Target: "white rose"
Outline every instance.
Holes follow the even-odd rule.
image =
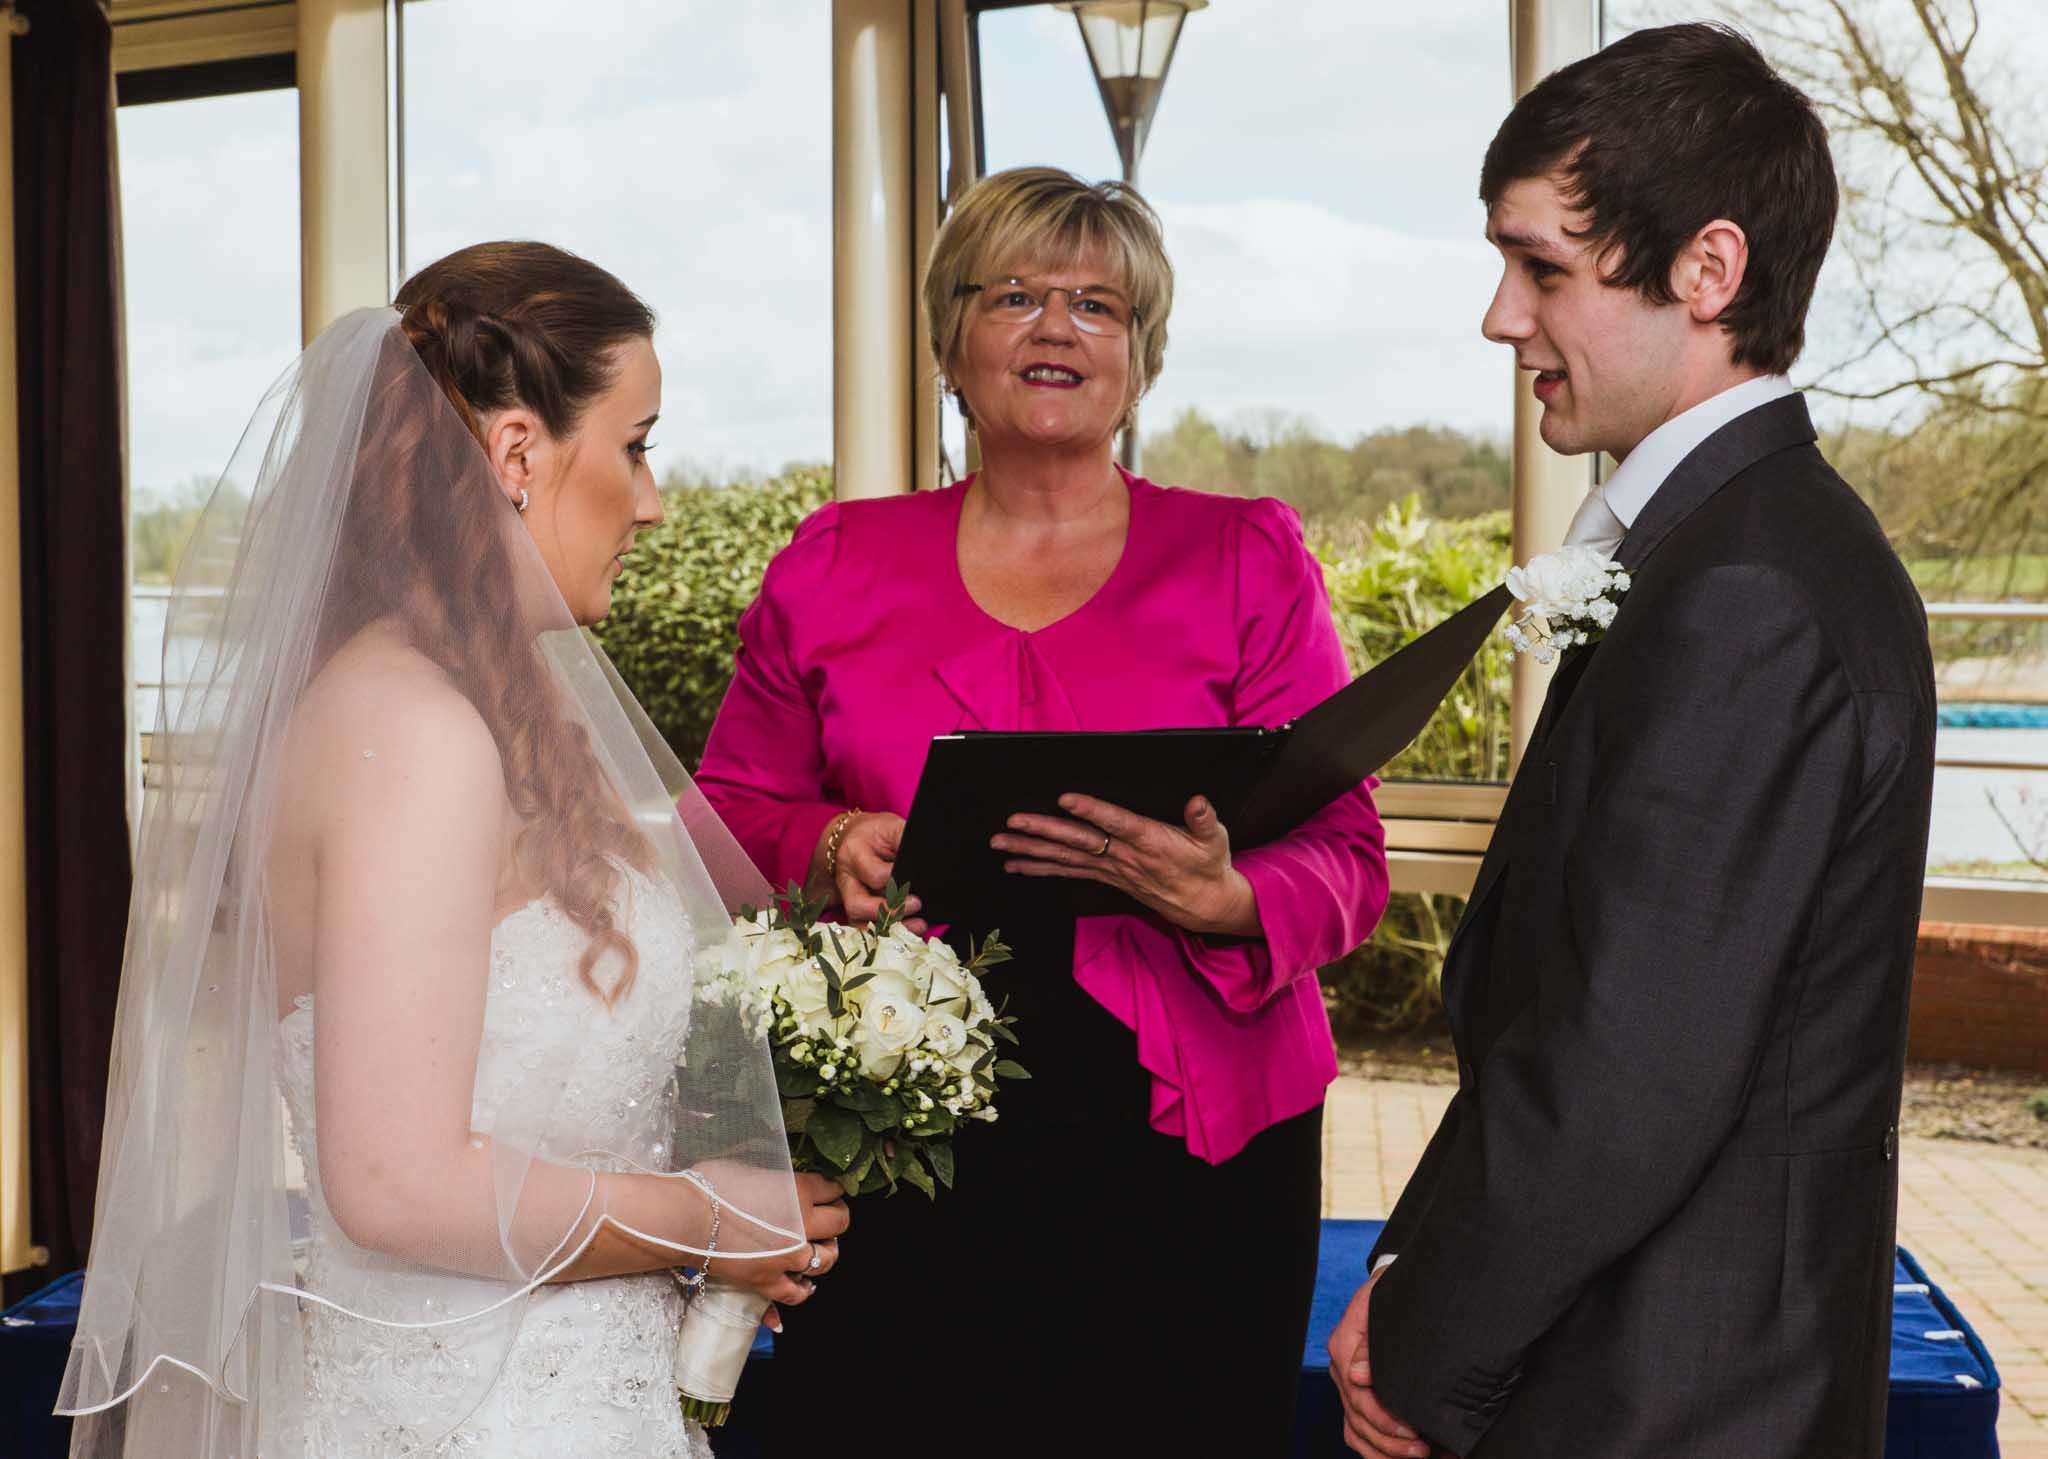
[[[878,979],[883,976],[893,977],[914,988],[922,995],[924,983],[916,974],[917,950],[913,947],[907,947],[892,935],[879,941],[874,949],[872,962],[864,968],[855,968],[850,972],[872,971],[878,974]]]
[[[855,1046],[860,1052],[864,1068],[871,1077],[888,1078],[901,1066],[905,1053],[923,1034],[926,1016],[916,997],[906,987],[897,991],[878,991],[879,981],[861,990],[866,996],[854,1037]]]
[[[1608,560],[1603,553],[1582,545],[1561,547],[1557,552],[1539,555],[1520,567],[1511,568],[1506,579],[1507,587],[1526,612],[1541,618],[1569,617],[1589,599],[1599,596],[1605,589]]]
[[[877,1000],[899,1002],[923,1012],[923,999],[915,984],[907,974],[896,969],[879,968],[859,970],[873,973],[872,980],[846,994],[848,1004],[861,1015]]]
[[[970,1079],[976,1064],[986,1055],[989,1045],[971,1039],[964,1042],[962,1048],[947,1058],[948,1068],[957,1076],[963,1079]]]
[[[973,979],[951,947],[942,941],[932,939],[920,949],[919,974],[926,989],[929,1004],[952,1006],[966,996]]]
[[[747,945],[748,975],[753,987],[763,997],[789,997],[792,986],[801,982],[804,970],[810,961],[796,936],[786,930],[777,930],[749,940]]]
[[[942,1011],[930,1011],[927,1016],[924,1032],[925,1043],[933,1052],[949,1062],[969,1045],[965,1022],[953,1014]]]
[[[785,989],[785,997],[789,1003],[791,1015],[802,1033],[811,1037],[830,1036],[840,1031],[846,1021],[844,1015],[836,1022],[829,1011],[826,983],[814,963],[807,962],[791,986]]]

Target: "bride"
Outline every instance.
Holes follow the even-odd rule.
[[[645,453],[661,390],[648,308],[603,269],[539,243],[468,248],[419,272],[390,309],[359,311],[326,330],[267,398],[188,551],[166,636],[166,680],[131,908],[91,1264],[58,1411],[75,1413],[73,1455],[379,1459],[392,1455],[705,1455],[708,1446],[679,1416],[670,1365],[683,1296],[671,1268],[705,1266],[782,1304],[802,1302],[833,1263],[848,1216],[836,1185],[791,1175],[767,1049],[732,1017],[691,1007],[693,949],[767,890],[579,627],[602,619],[636,531],[662,519]]]

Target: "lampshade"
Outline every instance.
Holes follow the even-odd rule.
[[[1127,176],[1134,175],[1186,14],[1206,7],[1208,0],[1064,0],[1057,8],[1075,13]]]

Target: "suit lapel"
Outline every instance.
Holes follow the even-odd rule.
[[[1794,393],[1740,415],[1695,447],[1658,487],[1623,540],[1615,558],[1633,574],[1669,533],[1732,479],[1768,455],[1817,440],[1803,396]]]
[[[1815,441],[1816,435],[1802,396],[1792,394],[1740,416],[1695,448],[1660,486],[1629,531],[1615,557],[1633,574],[1664,539],[1729,481],[1767,455]],[[1477,918],[1489,915],[1485,904],[1508,865],[1520,822],[1517,813],[1529,796],[1548,790],[1550,769],[1538,756],[1592,662],[1598,643],[1567,650],[1552,678],[1538,720],[1474,882],[1465,914],[1446,954],[1444,996],[1456,1030],[1462,1023],[1474,970],[1455,967],[1467,931]]]

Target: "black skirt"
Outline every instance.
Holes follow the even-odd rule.
[[[1133,1456],[1180,1453],[1255,1459],[1287,1453],[1317,1260],[1321,1195],[1321,1107],[1265,1130],[1234,1158],[1214,1167],[1148,1126],[1149,1078],[1137,1063],[1134,1036],[1074,983],[1070,949],[1047,949],[990,973],[988,991],[1019,1017],[1017,1058],[1034,1078],[1002,1084],[997,1123],[971,1126],[956,1138],[957,1186],[931,1202],[914,1190],[856,1200],[841,1263],[806,1304],[785,1313],[771,1380],[748,1398],[770,1459],[839,1452],[872,1438],[905,1455]]]

